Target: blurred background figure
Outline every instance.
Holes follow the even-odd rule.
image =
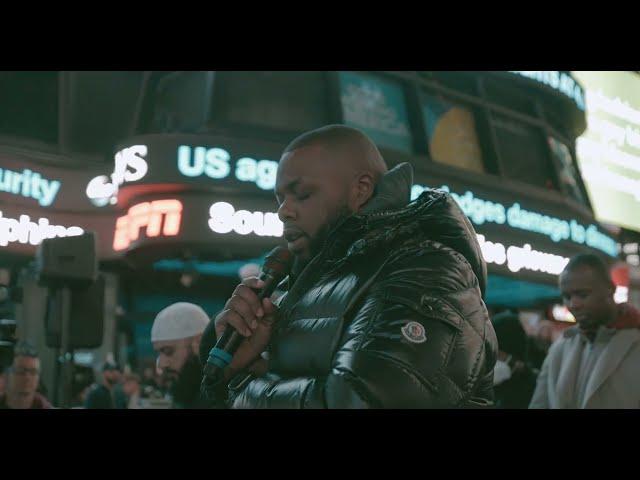
[[[48,409],[53,407],[49,401],[41,394],[37,391],[40,381],[40,362],[37,352],[33,346],[27,342],[20,342],[15,346],[13,364],[7,369],[6,376],[6,382],[5,393],[0,399],[0,408],[7,409]]]
[[[542,316],[538,316],[532,323],[528,324],[521,319],[521,323],[525,329],[527,336],[530,341],[529,358],[530,363],[536,367],[534,368],[540,369],[550,347],[563,333],[566,329],[571,327],[572,323],[552,320]]]
[[[518,314],[511,311],[507,311],[493,316],[493,324],[498,340],[499,349],[498,358],[494,372],[494,383],[496,407],[504,409],[527,409],[536,384],[537,371],[531,363],[529,356],[533,345],[522,325]]]
[[[141,391],[140,378],[137,374],[133,373],[126,373],[123,378],[123,391],[127,398],[127,409],[137,409],[141,408]]]
[[[87,396],[95,381],[95,374],[92,367],[80,365],[74,365],[74,380],[72,386],[72,408],[84,408],[87,398]]]
[[[143,371],[142,383],[143,387],[151,387],[157,389],[159,386],[156,379],[155,369],[151,367],[145,367]]]
[[[152,398],[159,398],[163,396],[165,392],[161,389],[159,380],[160,378],[160,374],[156,372],[156,368],[150,367],[145,367],[143,370],[141,382],[141,395],[143,399]]]
[[[607,265],[598,256],[591,254],[581,254],[572,258],[560,276],[559,283],[564,302],[578,323],[565,331],[552,346],[541,370],[530,408],[609,409],[617,408],[628,409],[640,409],[640,383],[637,378],[640,367],[640,312],[628,303],[616,304],[614,298],[615,288]]]
[[[85,403],[85,408],[90,409],[103,409],[126,408],[127,402],[126,397],[119,386],[117,387],[121,377],[121,372],[116,364],[109,362],[105,362],[102,368],[102,379],[101,383],[94,383],[87,393]]]
[[[200,399],[200,385],[202,377],[202,367],[199,357],[199,351],[202,334],[209,322],[209,317],[202,308],[192,303],[178,302],[167,307],[158,313],[154,321],[151,332],[151,339],[154,350],[158,353],[157,366],[160,370],[164,381],[168,381],[175,408],[205,408],[206,404]]]

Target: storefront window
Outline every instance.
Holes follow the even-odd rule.
[[[0,134],[21,137],[53,144],[58,144],[58,72],[7,72],[0,73],[0,124]]]
[[[523,182],[546,189],[556,189],[555,183],[553,179],[554,175],[549,156],[547,147],[544,143],[544,137],[540,129],[500,114],[492,113],[492,121],[496,136],[497,144],[501,159],[501,165],[505,177]]]
[[[578,173],[573,161],[570,151],[566,145],[553,137],[549,137],[548,142],[552,153],[557,160],[559,168],[559,179],[566,188],[572,198],[582,204],[586,205],[586,201],[578,180]]]
[[[482,155],[473,112],[467,108],[444,99],[426,95],[423,107],[423,111],[429,144],[429,152],[433,161],[480,173],[485,173]]]
[[[200,71],[187,71],[183,72],[173,72],[167,75],[159,81],[156,91],[152,124],[152,130],[156,132],[172,132],[191,133],[196,132],[206,124],[209,118],[214,77],[214,72]]]
[[[412,152],[412,142],[404,92],[400,84],[374,76],[350,72],[340,72],[339,77],[344,123],[360,129],[370,136],[378,145],[408,152]]]
[[[289,131],[306,131],[328,124],[328,110],[327,81],[325,72],[312,72],[258,71],[236,72],[217,72],[216,87],[219,91],[214,94],[214,107],[217,117],[225,123],[264,127]]]
[[[433,71],[424,76],[424,72],[420,75],[428,79],[433,80],[444,86],[469,95],[474,96],[478,96],[477,81],[477,77],[472,72],[458,71]]]
[[[516,111],[521,114],[525,114],[533,117],[537,117],[534,101],[534,97],[519,89],[507,85],[502,81],[498,82],[490,78],[484,78],[484,97],[492,103]]]

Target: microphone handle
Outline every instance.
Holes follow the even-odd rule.
[[[231,325],[227,325],[222,335],[211,350],[206,364],[204,368],[204,374],[208,376],[214,376],[222,373],[222,370],[231,363],[233,355],[243,340],[245,338],[235,330]],[[273,277],[263,273],[259,278],[267,283],[263,289],[253,289],[257,294],[261,303],[264,298],[270,297],[278,283]]]

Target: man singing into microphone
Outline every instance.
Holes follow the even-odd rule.
[[[295,256],[293,270],[281,287],[287,291],[275,303],[266,298],[260,302],[256,293],[264,284],[254,278],[243,281],[204,333],[200,353],[204,363],[211,348],[229,324],[245,338],[215,386],[203,380],[203,391],[216,405],[234,408],[455,408],[484,407],[493,405],[493,372],[498,344],[482,299],[486,284],[486,267],[472,226],[450,196],[440,191],[428,190],[409,204],[413,173],[410,164],[401,164],[389,171],[375,144],[359,130],[339,125],[324,127],[298,137],[285,149],[279,164],[275,191],[288,248]]]

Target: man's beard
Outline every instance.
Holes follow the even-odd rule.
[[[179,373],[175,381],[171,385],[171,393],[175,401],[182,404],[188,404],[192,403],[198,398],[202,376],[202,368],[199,359],[194,353],[190,353],[183,367]]]
[[[313,238],[309,237],[309,254],[305,260],[297,256],[295,257],[292,269],[292,273],[294,277],[297,277],[305,267],[321,250],[333,229],[344,220],[353,214],[346,203],[336,209],[335,214],[331,216],[329,220],[322,226]]]

